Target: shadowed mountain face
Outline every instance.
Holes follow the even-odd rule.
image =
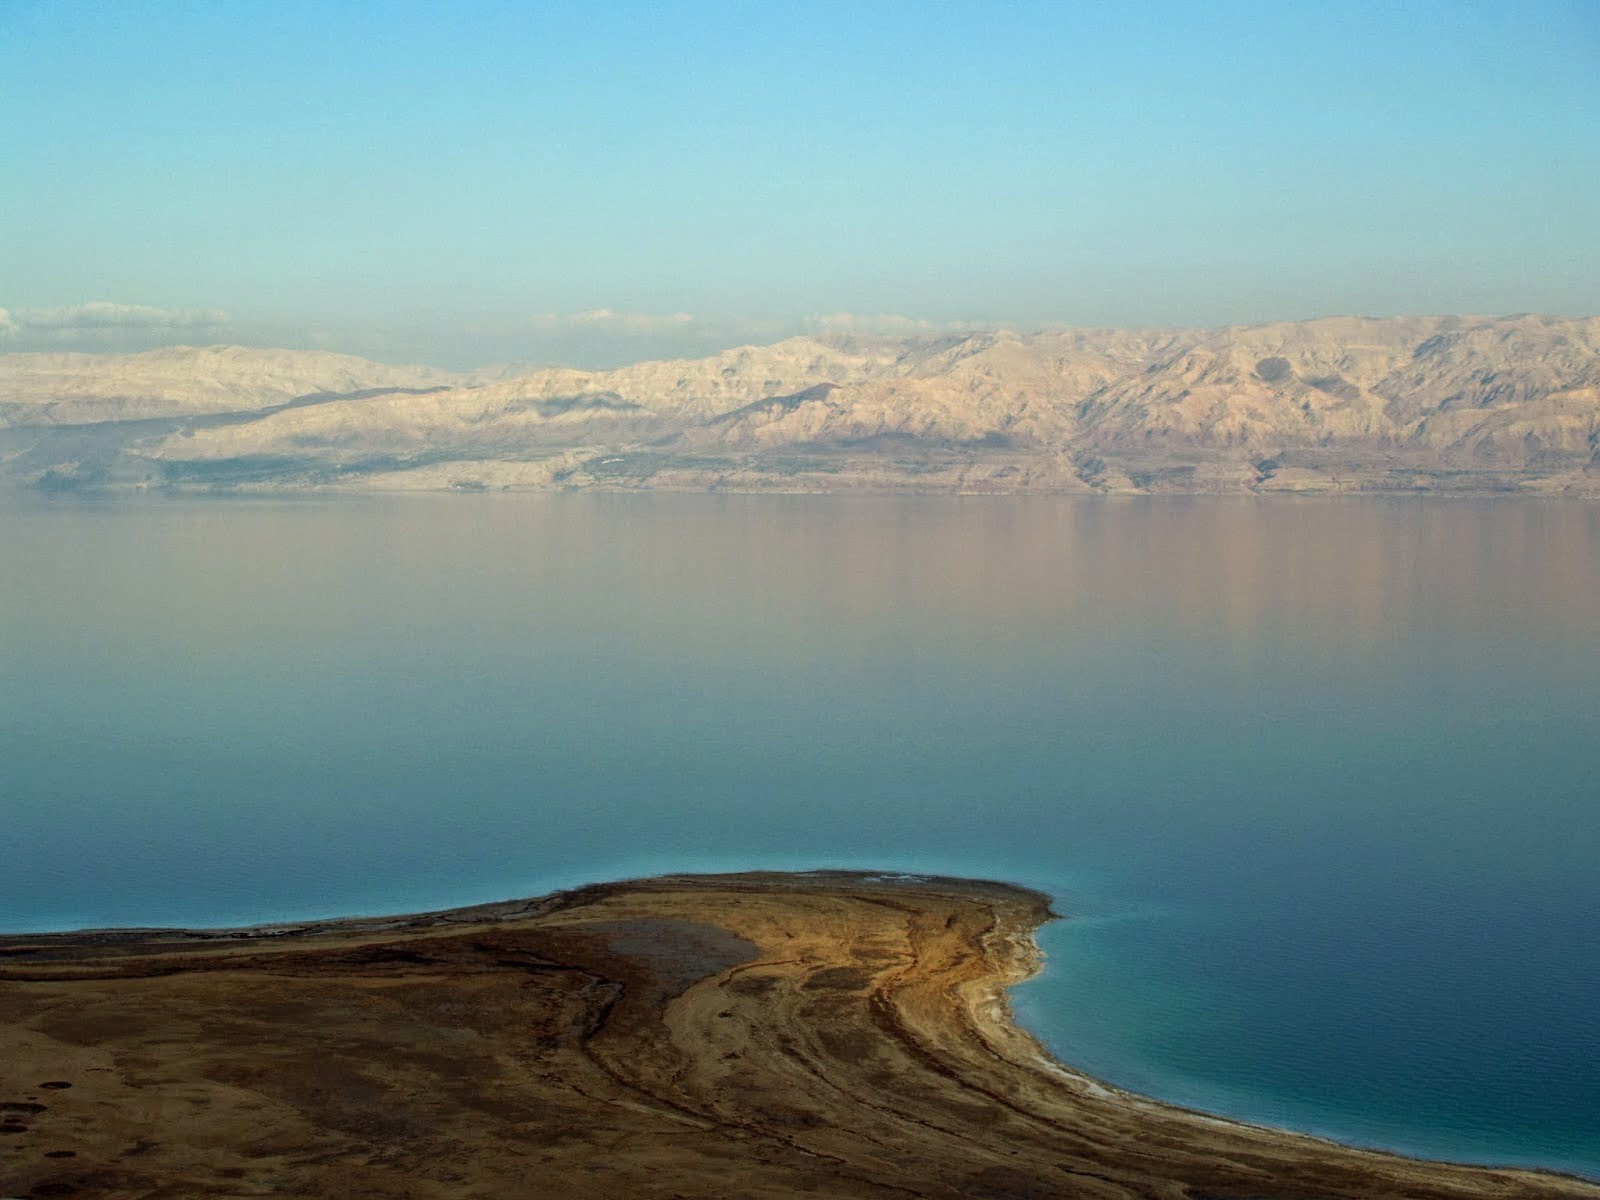
[[[552,368],[501,380],[308,352],[180,348],[139,355],[0,355],[0,479],[15,485],[409,489],[581,488],[706,490],[1067,492],[1506,491],[1600,495],[1600,318],[1325,318],[1321,320],[1208,330],[1074,330],[915,339],[799,338],[688,361],[650,362],[602,373]]]

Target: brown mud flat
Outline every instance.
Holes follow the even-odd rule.
[[[0,937],[0,1197],[520,1197],[1160,1197],[1197,1200],[1328,1198],[1600,1197],[1600,1187],[1558,1175],[1421,1162],[1195,1114],[1110,1088],[1055,1064],[1010,1020],[1003,989],[1036,969],[1033,929],[1050,916],[1045,896],[1003,884],[818,873],[672,877],[584,888],[540,899],[416,916],[223,931],[134,930]]]

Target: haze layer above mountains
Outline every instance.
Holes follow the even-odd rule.
[[[0,356],[0,483],[41,488],[552,490],[579,488],[767,491],[1058,492],[1511,491],[1600,496],[1600,320],[1522,316],[1318,320],[1205,330],[1075,330],[902,339],[798,338],[693,360],[648,362],[602,373],[550,368],[509,376],[390,366],[334,353],[186,346],[134,355],[20,354]]]

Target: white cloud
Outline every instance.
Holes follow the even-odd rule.
[[[688,331],[700,324],[693,314],[682,312],[664,314],[629,312],[619,312],[604,307],[576,313],[543,313],[532,318],[531,325],[542,330],[580,330],[612,332],[629,335],[652,335]]]
[[[229,325],[228,314],[218,309],[170,309],[151,306],[95,301],[63,307],[0,309],[0,342],[8,348],[71,349],[126,348],[133,345],[154,345],[172,341],[177,337],[217,331]]]
[[[173,330],[214,328],[228,323],[227,313],[214,309],[169,309],[150,306],[94,301],[71,306],[11,310],[8,315],[7,327],[33,333],[75,333],[92,330]]]
[[[616,310],[604,307],[575,312],[545,312],[529,318],[526,327],[537,335],[563,342],[613,346],[622,349],[642,342],[664,352],[681,345],[685,353],[747,341],[761,343],[801,334],[900,337],[917,337],[979,328],[971,322],[939,322],[896,313],[856,313],[843,311],[789,318],[738,316],[701,316],[686,312],[659,313]]]
[[[851,334],[871,336],[899,336],[906,337],[951,332],[967,332],[986,327],[980,323],[968,322],[938,322],[896,313],[870,313],[834,312],[805,318],[804,325],[808,332],[826,334]]]

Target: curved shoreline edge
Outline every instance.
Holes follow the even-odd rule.
[[[210,930],[99,930],[0,937],[0,1195],[291,1194],[305,1196],[691,1196],[1166,1197],[1172,1200],[1258,1200],[1262,1197],[1600,1197],[1600,1186],[1553,1172],[1427,1162],[1188,1110],[1115,1088],[1058,1061],[1012,1017],[1008,990],[1042,965],[1034,931],[1053,916],[1047,895],[1006,883],[844,871],[660,876],[442,912]]]

